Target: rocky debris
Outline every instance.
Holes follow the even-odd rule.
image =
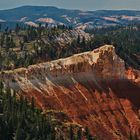
[[[37,105],[43,109],[62,110],[69,117],[71,121],[86,126],[88,126],[93,135],[97,135],[98,140],[128,140],[131,131],[139,136],[140,136],[140,112],[140,101],[139,103],[140,95],[140,87],[136,83],[129,80],[128,78],[128,74],[126,73],[124,61],[116,55],[114,47],[110,45],[105,45],[95,50],[88,52],[77,54],[67,58],[39,64],[30,66],[27,68],[16,69],[12,71],[5,71],[0,74],[0,77],[4,80],[6,84],[18,91],[29,99],[34,97]]]

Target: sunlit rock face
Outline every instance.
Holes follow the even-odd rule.
[[[13,84],[12,80],[14,79],[14,84],[18,82],[19,83],[21,83],[25,81],[36,81],[36,79],[41,80],[41,78],[46,79],[46,84],[48,84],[47,78],[48,79],[53,82],[63,82],[65,83],[64,79],[70,79],[73,81],[72,79],[77,78],[81,81],[90,80],[98,81],[103,80],[124,79],[125,77],[125,68],[123,60],[121,59],[116,55],[114,47],[110,45],[106,45],[92,51],[78,54],[76,54],[70,57],[64,59],[60,59],[53,61],[29,66],[27,69],[25,68],[16,69],[12,71],[6,71],[1,75],[6,82],[10,84],[10,83]]]
[[[130,80],[131,80],[140,85],[140,71],[139,70],[135,70],[135,69],[129,67],[126,71],[127,78]]]
[[[34,97],[37,105],[43,109],[51,109],[62,110],[68,115],[72,122],[78,123],[84,126],[88,126],[93,135],[97,135],[99,140],[128,140],[130,132],[137,133],[140,137],[140,88],[134,81],[130,81],[126,72],[125,68],[124,61],[116,55],[114,47],[110,45],[105,45],[93,51],[77,54],[67,58],[39,64],[30,66],[26,70],[26,68],[17,69],[13,71],[6,71],[1,73],[1,76],[7,85],[19,91],[19,94],[23,94],[25,96],[30,99]]]

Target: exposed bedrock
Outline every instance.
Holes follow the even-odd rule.
[[[5,81],[6,85],[8,85],[18,91],[22,94],[30,99],[32,96],[35,98],[37,105],[43,109],[55,109],[64,111],[68,115],[72,122],[75,122],[89,127],[93,135],[97,135],[98,140],[128,140],[130,132],[137,133],[140,137],[140,86],[135,82],[130,80],[130,73],[128,78],[128,72],[126,72],[125,67],[124,61],[116,55],[114,47],[110,45],[105,45],[93,51],[74,55],[70,57],[53,61],[30,66],[26,69],[27,68],[22,68],[11,71],[5,71],[0,74],[1,78]]]

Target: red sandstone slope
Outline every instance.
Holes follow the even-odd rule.
[[[140,137],[140,86],[133,81],[128,80],[125,70],[124,63],[115,53],[113,46],[107,46],[107,45],[93,51],[75,55],[71,57],[37,65],[31,66],[27,69],[19,69],[12,71],[8,71],[1,74],[1,76],[9,86],[18,90],[23,94],[29,98],[34,97],[38,105],[39,106],[44,109],[48,108],[50,109],[63,110],[69,117],[72,121],[89,127],[93,135],[97,135],[99,140],[128,140],[130,130],[137,133]]]

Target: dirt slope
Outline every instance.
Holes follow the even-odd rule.
[[[49,108],[47,109],[62,110],[68,115],[72,122],[78,123],[89,127],[93,135],[97,135],[98,140],[128,140],[129,135],[131,130],[134,134],[136,132],[140,137],[140,86],[136,83],[134,79],[132,81],[130,75],[126,72],[123,60],[122,60],[116,55],[115,50],[113,46],[105,45],[100,48],[93,51],[75,55],[65,59],[61,59],[54,61],[31,66],[26,69],[25,68],[17,69],[13,71],[6,71],[1,73],[0,75],[7,85],[19,91],[19,93],[24,95],[28,97],[29,99],[33,96],[36,100],[38,106],[44,109]]]

